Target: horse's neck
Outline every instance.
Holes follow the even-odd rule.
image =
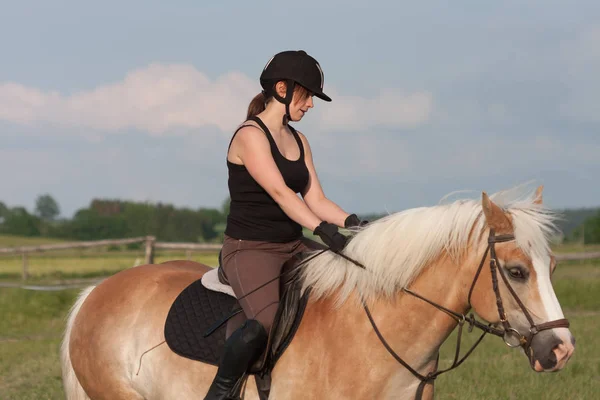
[[[382,332],[388,332],[384,336],[393,349],[397,349],[398,354],[423,374],[430,372],[421,370],[437,358],[439,348],[456,326],[456,321],[432,305],[407,293],[400,291],[393,300],[380,300],[374,303],[371,310],[377,325]],[[456,266],[445,258],[441,258],[422,273],[413,283],[410,287],[411,291],[439,305],[458,312],[464,312],[467,306],[464,290],[466,279],[462,279],[461,273]]]
[[[297,390],[317,395],[321,389],[310,387],[299,377],[306,373],[317,374],[334,386],[325,389],[335,391],[337,387],[352,387],[354,397],[398,398],[398,392],[412,399],[419,382],[389,354],[376,335],[360,302],[358,294],[354,293],[339,307],[334,306],[336,293],[331,296],[309,304],[297,335],[279,364],[278,376],[289,375],[278,388],[281,392]],[[370,301],[368,305],[377,327],[392,349],[413,368],[423,375],[434,369],[439,348],[456,325],[455,321],[429,304],[405,293],[400,292],[392,298]],[[461,279],[455,266],[443,260],[439,260],[424,271],[415,281],[411,289],[434,302],[457,311],[465,311],[467,299],[458,299],[464,296],[465,279]],[[303,386],[295,388],[288,382],[303,381]],[[368,376],[368,380],[356,381],[359,376]]]

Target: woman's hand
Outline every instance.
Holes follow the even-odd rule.
[[[347,237],[339,233],[338,228],[336,225],[323,221],[314,231],[313,233],[321,238],[322,241],[333,251],[337,253],[341,251],[346,246],[348,239]]]
[[[361,227],[367,225],[369,221],[363,220],[361,221],[356,214],[351,214],[345,219],[344,224],[344,228]]]

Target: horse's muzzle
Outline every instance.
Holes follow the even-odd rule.
[[[567,329],[566,334],[560,336],[567,336],[567,341],[560,337],[552,330],[541,332],[532,340],[530,348],[525,350],[530,360],[531,366],[536,372],[554,372],[560,370],[565,366],[575,350],[575,339]]]

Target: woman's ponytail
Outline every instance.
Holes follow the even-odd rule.
[[[247,115],[247,119],[248,119],[257,115],[263,111],[265,110],[265,104],[266,98],[264,94],[264,92],[261,92],[255,96],[250,103],[248,107]]]

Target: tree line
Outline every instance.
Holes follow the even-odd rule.
[[[160,241],[183,242],[221,242],[229,207],[229,198],[225,199],[220,208],[178,208],[169,204],[136,202],[119,200],[93,199],[88,207],[78,210],[71,219],[59,218],[61,208],[51,195],[44,194],[37,197],[33,214],[21,206],[9,208],[0,200],[0,233],[24,236],[38,236],[79,240],[95,240],[153,235]],[[564,235],[564,241],[589,244],[600,243],[600,208],[592,209],[562,210],[559,226]],[[373,221],[383,216],[383,214],[362,215],[362,218]]]
[[[222,208],[178,208],[170,204],[137,202],[105,199],[93,199],[88,207],[78,210],[71,219],[59,218],[60,208],[57,202],[47,193],[36,198],[34,213],[29,213],[23,206],[9,208],[0,200],[0,233],[33,237],[38,236],[79,240],[95,240],[153,235],[160,241],[180,242],[221,242],[229,205],[229,199],[224,200]]]

